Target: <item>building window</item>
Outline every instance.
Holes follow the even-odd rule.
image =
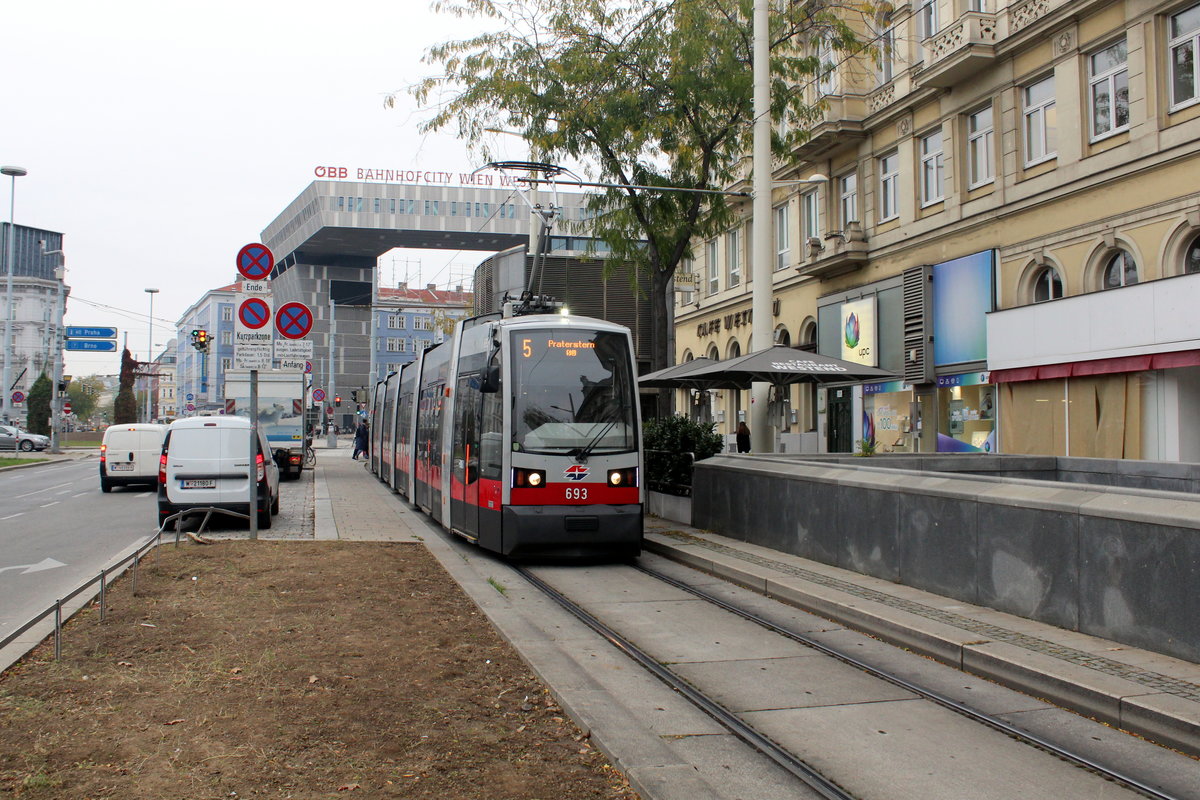
[[[921,198],[923,207],[944,200],[944,166],[942,134],[940,129],[920,139],[921,169]]]
[[[838,178],[839,192],[839,209],[840,221],[844,229],[850,221],[859,221],[857,186],[857,176],[854,171]]]
[[[406,323],[407,321],[405,317],[401,315],[389,315],[387,321],[387,328],[394,330],[403,330],[407,327]]]
[[[714,239],[706,241],[705,248],[705,261],[704,284],[705,293],[708,295],[716,294],[719,288],[719,277],[717,257],[717,241]]]
[[[1196,237],[1191,243],[1185,252],[1184,261],[1184,274],[1200,272],[1200,237]]]
[[[233,306],[221,306],[221,320],[227,322],[232,321],[233,317]]]
[[[407,214],[411,215],[415,215],[417,213],[416,208],[416,199],[409,199],[406,201],[407,209]]]
[[[968,10],[983,13],[989,13],[991,6],[990,0],[969,0],[968,5]]]
[[[428,216],[439,215],[439,200],[424,200],[424,215]]]
[[[232,358],[222,358],[220,362],[221,364],[221,369],[223,372],[232,369]]]
[[[819,220],[818,192],[814,190],[801,195],[801,223],[802,227],[801,234],[803,240],[806,244],[809,239],[819,239],[821,234]]]
[[[994,180],[994,135],[992,106],[989,105],[967,116],[969,188],[976,188]]]
[[[891,82],[894,76],[895,29],[888,20],[878,34],[878,51],[876,63],[877,69],[877,83],[881,86]]]
[[[1172,16],[1170,20],[1169,32],[1171,102],[1172,109],[1194,102],[1197,98],[1197,86],[1200,82],[1200,76],[1197,72],[1197,52],[1200,47],[1200,5],[1196,5]]]
[[[1050,76],[1023,89],[1024,108],[1023,112],[1026,153],[1025,166],[1030,166],[1052,158],[1056,155],[1056,117],[1054,83],[1054,77]]]
[[[1063,297],[1063,287],[1061,278],[1058,273],[1053,267],[1046,266],[1041,268],[1034,278],[1033,302],[1043,302]]]
[[[820,72],[818,82],[818,92],[820,96],[832,95],[837,91],[836,72],[833,44],[828,40],[823,40],[819,48],[818,56]]]
[[[1090,109],[1092,120],[1092,139],[1096,140],[1129,128],[1129,104],[1126,42],[1123,40],[1089,56]]]
[[[937,33],[939,24],[938,13],[937,0],[920,0],[918,7],[918,15],[920,30],[919,32],[922,39],[928,39]]]
[[[785,204],[774,208],[774,235],[776,248],[775,269],[780,270],[786,268],[791,261],[790,250],[789,206]]]
[[[1106,262],[1103,274],[1103,284],[1102,289],[1110,289],[1133,285],[1138,283],[1137,267],[1134,258],[1128,251],[1121,249],[1109,256]]]
[[[386,352],[408,352],[409,348],[408,344],[409,340],[405,338],[396,337],[386,338]]]
[[[741,269],[741,242],[740,231],[735,228],[726,233],[726,253],[727,287],[732,288],[740,285]]]
[[[389,201],[389,213],[395,214],[397,210],[396,203],[396,199],[392,197]]]
[[[228,330],[220,331],[220,345],[232,345],[233,341],[232,336],[232,331]]]
[[[380,213],[381,209],[381,198],[374,198],[374,203],[373,201],[374,209],[374,213]]]
[[[356,212],[363,212],[363,197],[358,197],[354,199],[356,200],[355,209]]]
[[[345,211],[345,197],[341,196],[337,196],[337,211]]]
[[[898,214],[898,203],[899,157],[898,152],[894,151],[879,158],[880,182],[880,222],[896,218]]]

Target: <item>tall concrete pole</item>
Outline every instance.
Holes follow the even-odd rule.
[[[143,290],[150,295],[149,323],[147,361],[148,369],[153,372],[153,313],[154,295],[160,291],[156,288],[147,288]],[[153,422],[151,393],[153,383],[151,375],[147,373],[144,377],[146,384],[146,401],[145,410],[147,423]]]
[[[771,190],[772,184],[770,142],[771,133],[769,43],[769,0],[755,0],[753,10],[753,107],[754,113],[752,167],[753,262],[751,266],[753,279],[752,298],[752,334],[749,351],[757,351],[772,346],[772,233],[773,223]],[[773,452],[774,437],[768,414],[769,383],[753,383],[751,391],[751,448],[757,452]]]
[[[327,448],[337,448],[337,439],[333,429],[337,415],[335,400],[336,396],[336,382],[335,378],[336,368],[334,346],[336,331],[335,303],[331,287],[330,296],[330,323],[328,348],[329,352],[329,379],[326,400],[326,407],[334,410],[329,419],[329,425],[327,433]]]

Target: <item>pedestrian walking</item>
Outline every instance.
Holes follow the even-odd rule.
[[[355,432],[354,445],[354,450],[352,456],[352,460],[357,460],[359,453],[363,455],[364,460],[368,457],[369,439],[368,427],[365,421],[360,422]]]
[[[750,430],[744,421],[739,423],[736,432],[736,444],[738,453],[749,453],[751,450]]]

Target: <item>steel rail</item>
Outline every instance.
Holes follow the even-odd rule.
[[[1071,750],[1033,733],[932,690],[913,683],[904,678],[874,666],[852,655],[842,652],[806,635],[794,632],[695,587],[639,564],[632,564],[634,568],[649,576],[696,596],[744,619],[859,669],[874,677],[883,680],[1026,743],[1031,744],[1066,761],[1099,774],[1104,777],[1157,800],[1186,800]]]
[[[514,569],[525,579],[668,686],[679,693],[740,739],[808,786],[826,800],[856,800],[855,796],[848,793],[820,773],[814,768],[747,724],[733,713],[695,688],[647,654],[630,641],[524,567],[514,565]]]

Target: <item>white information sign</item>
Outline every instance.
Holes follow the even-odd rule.
[[[271,368],[272,362],[272,357],[270,345],[241,344],[234,347],[234,368],[239,369],[257,369],[266,370]]]
[[[292,370],[300,372],[304,372],[308,362],[304,359],[298,359],[285,357],[279,359],[279,370]]]
[[[270,281],[265,280],[261,281],[242,280],[238,284],[238,293],[246,295],[270,295],[272,292]]]
[[[275,339],[274,345],[276,358],[281,360],[285,359],[301,361],[300,368],[304,368],[304,361],[311,360],[314,353],[314,343],[307,339],[281,339]]]

